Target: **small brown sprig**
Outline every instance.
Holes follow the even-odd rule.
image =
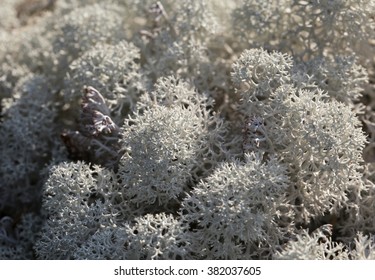
[[[108,108],[105,103],[103,96],[94,88],[90,86],[84,86],[84,94],[82,100],[81,111],[81,115],[80,120],[83,127],[82,132],[87,135],[96,136],[107,134],[113,134],[118,132],[119,130],[118,126],[114,123],[110,117],[110,113]]]
[[[149,6],[148,10],[148,14],[150,15],[148,19],[152,21],[152,26],[151,30],[142,30],[141,29],[140,34],[147,37],[151,39],[155,39],[161,30],[162,28],[161,21],[162,17],[170,29],[172,36],[176,37],[177,35],[176,31],[167,14],[163,6],[160,1],[157,1],[157,2]]]
[[[274,150],[273,145],[268,136],[266,126],[263,118],[255,116],[251,117],[246,117],[244,128],[242,129],[243,135],[243,151],[244,153],[257,150],[271,151],[272,153]]]
[[[64,130],[61,136],[71,158],[77,160],[84,160],[89,162],[98,163],[108,166],[113,166],[117,164],[118,159],[120,156],[118,144],[118,136],[119,128],[110,116],[110,112],[106,104],[103,96],[94,88],[90,86],[85,86],[83,89],[83,94],[79,121],[78,122],[78,130],[74,131]]]

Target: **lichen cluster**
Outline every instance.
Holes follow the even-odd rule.
[[[375,259],[375,59],[375,2],[371,0],[352,1],[252,0],[230,1],[202,0],[175,1],[129,0],[96,1],[92,0],[3,0],[0,15],[0,259]]]

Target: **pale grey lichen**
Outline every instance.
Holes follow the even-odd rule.
[[[196,186],[190,195],[183,201],[181,211],[181,219],[191,227],[191,253],[193,257],[212,259],[244,259],[252,257],[258,247],[267,246],[273,247],[281,241],[289,228],[278,225],[278,218],[289,213],[283,213],[282,206],[286,202],[285,197],[289,183],[285,165],[279,162],[275,157],[263,163],[263,154],[245,154],[245,162],[224,163],[219,167],[203,182]]]
[[[214,0],[191,1],[113,0],[108,3],[91,0],[61,0],[13,1],[5,0],[0,15],[0,259],[270,259],[274,258],[323,259],[374,259],[375,135],[375,103],[373,50],[375,18],[374,0],[348,1],[318,1],[288,0],[270,1],[248,0],[219,2]],[[332,224],[328,234],[322,226]]]

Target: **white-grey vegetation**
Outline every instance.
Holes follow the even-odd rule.
[[[342,259],[375,259],[375,0],[348,1],[256,0],[223,1],[209,0],[193,1],[115,0],[98,2],[93,0],[2,0],[0,18],[0,259]]]

